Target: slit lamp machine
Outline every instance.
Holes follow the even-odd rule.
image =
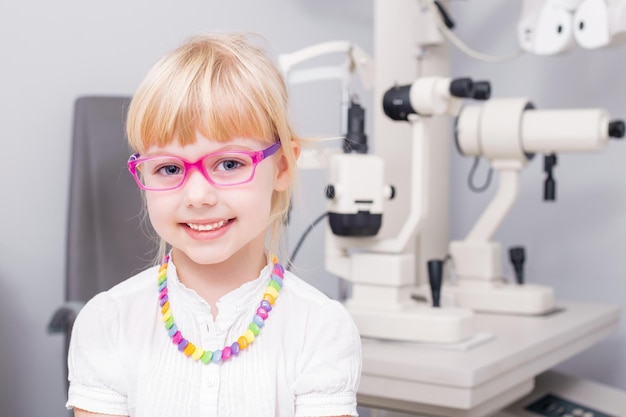
[[[602,108],[567,109],[537,109],[529,98],[492,98],[490,82],[450,77],[446,39],[452,23],[439,2],[418,1],[420,12],[415,15],[411,30],[394,26],[394,8],[415,3],[395,0],[393,6],[376,0],[375,61],[352,42],[329,42],[279,57],[279,62],[290,84],[331,79],[341,80],[344,139],[343,152],[330,153],[328,165],[328,184],[325,191],[329,217],[325,241],[325,269],[351,283],[351,293],[345,303],[363,336],[414,342],[453,343],[473,338],[475,312],[540,315],[554,310],[554,296],[552,288],[523,282],[524,251],[517,248],[509,254],[518,278],[506,279],[502,271],[503,256],[501,245],[491,239],[517,199],[520,173],[536,154],[543,154],[548,177],[544,187],[545,199],[555,198],[553,170],[558,153],[602,151],[611,139],[624,137],[624,122],[612,119]],[[626,26],[625,1],[525,0],[518,25],[518,39],[521,50],[541,55],[560,53],[572,48],[576,43],[585,48],[602,47],[620,42]],[[463,240],[448,242],[449,152],[454,146],[463,156],[487,159],[496,176],[499,185],[495,196]],[[366,142],[364,107],[350,96],[350,84],[355,72],[366,87],[374,86],[374,152]],[[306,60],[325,54],[341,54],[348,59],[342,66],[302,70],[293,68]]]

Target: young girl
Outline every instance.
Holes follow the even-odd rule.
[[[287,212],[300,144],[287,120],[288,103],[284,80],[267,55],[242,35],[197,36],[161,59],[149,72],[134,97],[128,113],[127,134],[135,153],[128,162],[129,169],[144,192],[151,224],[170,250],[161,263],[94,297],[80,313],[73,330],[69,358],[69,408],[73,408],[75,416],[113,415],[153,417],[252,416],[356,416],[356,395],[361,369],[360,337],[344,306],[330,299],[283,268],[276,257],[278,232]]]

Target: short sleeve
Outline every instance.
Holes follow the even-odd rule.
[[[300,370],[295,382],[295,413],[296,417],[315,416],[324,416],[357,415],[356,407],[357,403],[356,396],[361,374],[361,343],[358,331],[351,317],[342,305],[336,301],[328,300],[307,323],[307,339],[301,357]]]
[[[129,416],[123,369],[123,365],[120,361],[117,349],[117,342],[119,335],[119,315],[107,293],[100,293],[87,303],[79,313],[73,327],[68,356],[69,378],[70,385],[68,395],[67,408],[78,408],[96,413]]]

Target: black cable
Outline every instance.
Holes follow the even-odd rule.
[[[490,185],[492,178],[493,170],[490,166],[485,182],[482,186],[474,186],[474,178],[478,164],[480,160],[479,157],[475,157],[474,161],[469,173],[468,178],[468,185],[471,190],[475,192],[482,192],[486,190]]]
[[[454,29],[455,25],[454,21],[451,18],[448,12],[441,3],[440,1],[435,0],[433,2],[441,15],[442,19],[444,23],[448,29]]]
[[[325,212],[314,220],[308,227],[305,231],[300,238],[293,251],[290,257],[289,262],[287,266],[287,270],[290,270],[294,260],[299,250],[305,239],[308,235],[318,223],[322,221],[329,213]]]

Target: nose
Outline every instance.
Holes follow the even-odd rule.
[[[217,202],[217,190],[214,185],[209,182],[199,170],[191,170],[188,174],[184,184],[182,186],[184,197],[184,201],[186,205],[191,206],[215,205]]]

